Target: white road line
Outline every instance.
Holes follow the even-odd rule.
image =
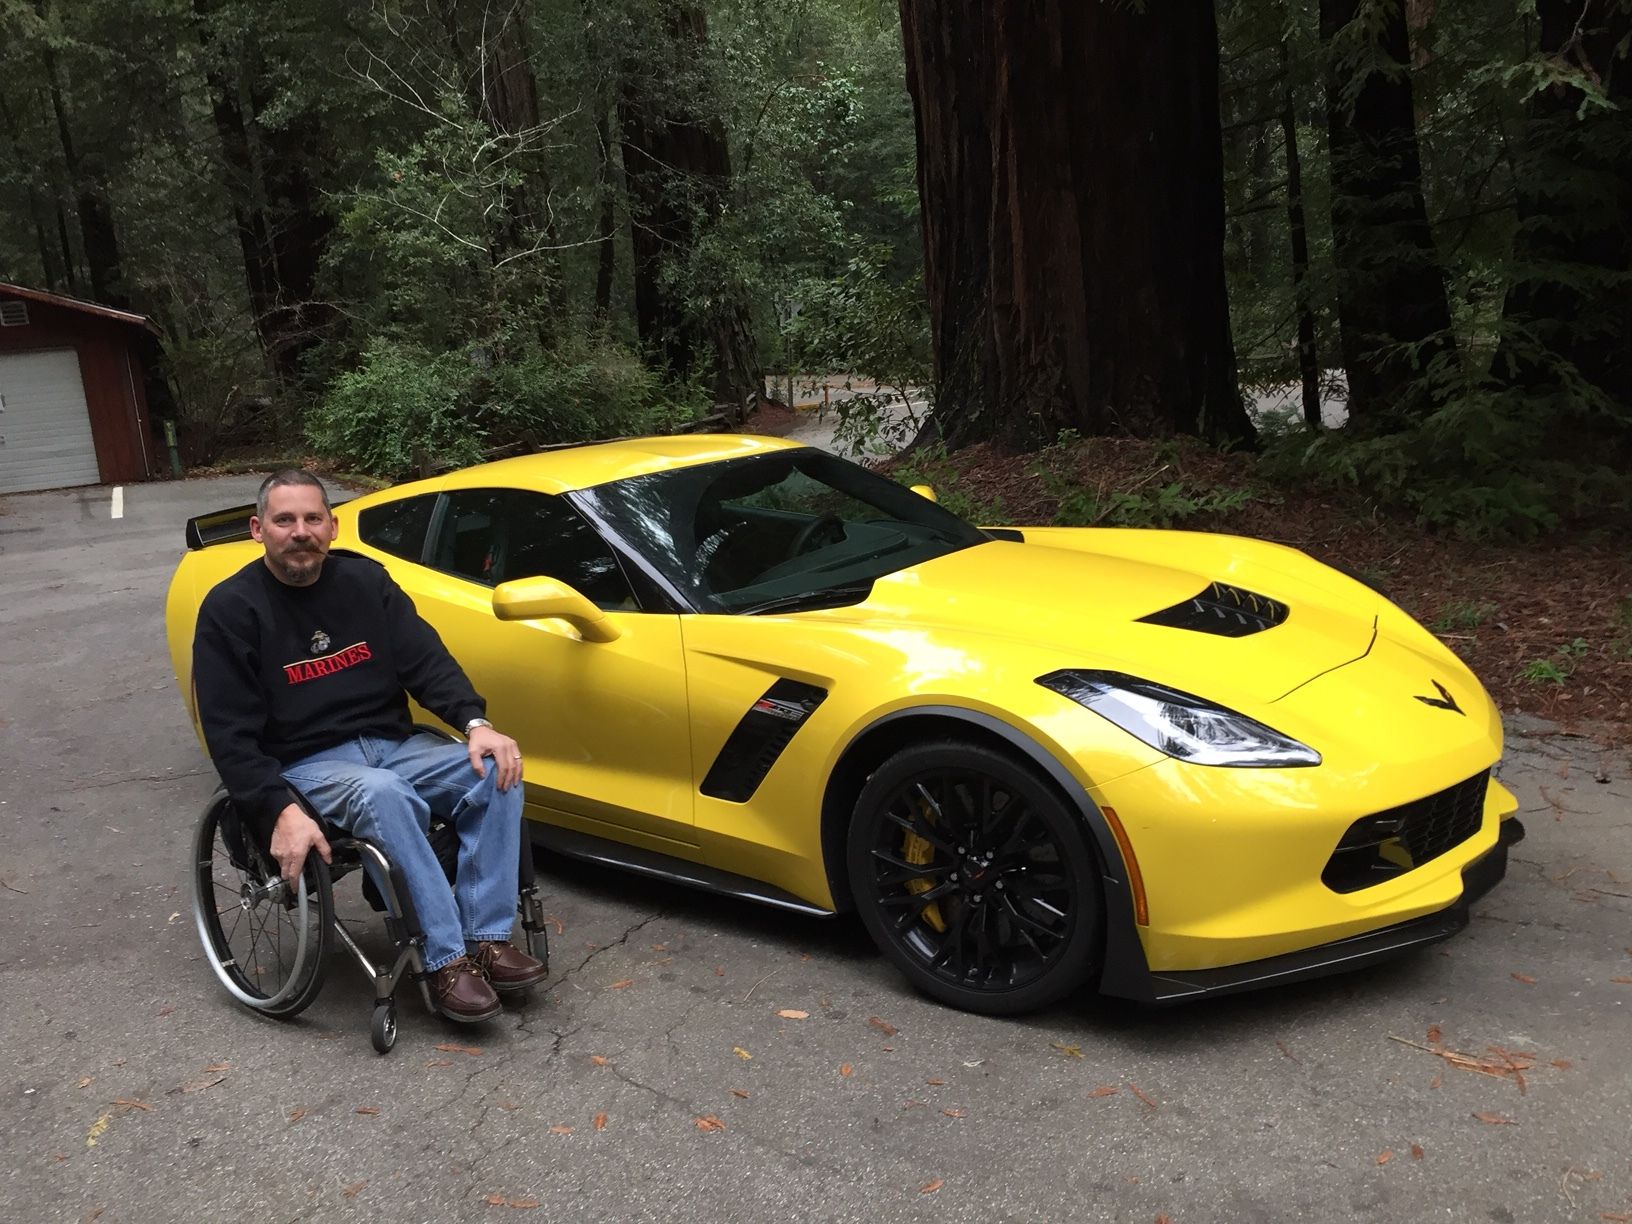
[[[118,519],[123,518],[124,507],[123,486],[114,486],[111,501],[111,518]]]

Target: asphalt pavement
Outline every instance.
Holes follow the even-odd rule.
[[[163,599],[187,515],[249,500],[255,477],[125,487],[120,518],[107,487],[0,498],[0,1046],[7,1054],[0,1128],[0,1220],[627,1220],[1400,1221],[1632,1221],[1632,775],[1626,755],[1514,716],[1502,777],[1519,795],[1529,835],[1467,931],[1444,945],[1350,976],[1160,1011],[1084,997],[1023,1020],[987,1020],[915,997],[850,920],[808,920],[563,862],[540,862],[553,943],[553,982],[527,1007],[479,1029],[450,1026],[407,999],[397,1050],[382,1058],[368,1044],[369,985],[337,956],[321,998],[294,1023],[268,1022],[233,1005],[202,959],[190,915],[187,841],[215,778],[186,721],[164,646]],[[376,949],[384,942],[347,881],[345,910]]]

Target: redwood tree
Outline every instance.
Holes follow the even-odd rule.
[[[1361,427],[1383,429],[1410,422],[1429,406],[1420,376],[1433,358],[1453,352],[1445,279],[1427,219],[1410,73],[1411,56],[1406,12],[1402,0],[1320,0],[1320,33],[1328,54],[1327,110],[1331,165],[1333,253],[1338,272],[1338,313],[1351,420]]]
[[[1046,443],[1067,427],[1085,434],[1200,434],[1216,441],[1251,439],[1253,430],[1239,399],[1224,280],[1224,208],[1216,21],[1210,0],[1175,0],[1149,11],[1106,0],[900,0],[908,79],[916,116],[919,184],[936,375],[936,417],[943,435],[955,445],[991,438],[1014,450]]]

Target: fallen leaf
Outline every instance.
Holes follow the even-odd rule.
[[[717,1117],[712,1115],[704,1115],[696,1118],[694,1123],[698,1130],[705,1132],[724,1131],[725,1123]]]
[[[876,1016],[871,1016],[867,1023],[879,1031],[886,1037],[894,1037],[898,1032],[898,1028]]]
[[[85,1147],[93,1147],[97,1145],[99,1138],[106,1130],[111,1122],[112,1113],[103,1113],[88,1129]]]
[[[529,1198],[517,1198],[508,1200],[506,1204],[508,1207],[516,1209],[536,1209],[540,1204],[540,1200]]]
[[[85,1215],[81,1224],[92,1224],[101,1217],[105,1209],[104,1207],[98,1206]]]
[[[206,1074],[225,1072],[231,1070],[231,1064],[224,1062],[218,1062],[211,1064],[204,1069]]]
[[[1475,1111],[1472,1116],[1483,1123],[1494,1125],[1512,1125],[1516,1124],[1514,1120],[1501,1114]]]
[[[1513,979],[1524,984],[1536,984],[1537,979],[1529,975],[1514,972],[1510,974]]]
[[[808,1018],[809,1013],[805,1011],[796,1009],[781,1009],[775,1013],[780,1017],[795,1020],[803,1020]]]
[[[746,1091],[738,1089],[732,1089],[731,1091],[733,1095],[741,1099],[749,1099],[751,1094]]]
[[[745,1061],[752,1060],[753,1055],[741,1047],[732,1047],[736,1056]]]
[[[610,989],[617,990],[622,990],[634,984],[634,979],[622,979],[611,984]]]
[[[152,1111],[151,1105],[138,1099],[116,1099],[110,1104],[138,1109],[148,1113]]]
[[[918,1192],[921,1194],[928,1194],[938,1192],[945,1184],[944,1179],[937,1178],[919,1187]]]
[[[1410,1151],[1413,1160],[1423,1160],[1425,1153],[1421,1145],[1412,1143]]]
[[[502,1195],[495,1193],[487,1196],[485,1201],[488,1205],[495,1206],[505,1206],[508,1202]]]
[[[886,1052],[894,1052],[896,1047],[892,1045],[885,1045],[880,1048]]]
[[[726,976],[723,966],[716,966],[714,969],[715,976],[720,977]]]
[[[1632,1221],[1632,1212],[1623,1213],[1621,1212],[1601,1212],[1599,1218],[1604,1221],[1612,1222],[1612,1224],[1627,1224]]]
[[[1109,1085],[1101,1085],[1087,1094],[1091,1098],[1101,1098],[1116,1094],[1120,1091],[1119,1086]]]
[[[555,1134],[571,1134],[575,1129],[571,1126],[560,1124],[549,1126],[549,1132]]]
[[[1632,977],[1621,976],[1610,979],[1613,983],[1620,984],[1632,984]]]
[[[78,1082],[77,1087],[81,1089],[89,1086],[93,1081],[93,1077],[87,1076],[82,1078]]]
[[[341,1192],[344,1197],[349,1198],[353,1198],[368,1184],[366,1179],[343,1188]]]
[[[1173,1224],[1172,1218],[1163,1212],[1157,1215],[1155,1220],[1155,1224]]]
[[[968,1111],[960,1108],[952,1108],[943,1108],[942,1113],[946,1116],[954,1118],[963,1118],[968,1116]]]
[[[667,951],[667,945],[663,943],[655,943],[651,945],[651,949],[658,952]]]
[[[1278,1040],[1274,1043],[1283,1055],[1290,1060],[1296,1062],[1300,1061],[1297,1057],[1287,1046],[1284,1041]]]
[[[357,1107],[353,1112],[359,1115],[375,1116],[379,1114],[381,1110],[377,1107],[366,1106],[362,1107]]]
[[[1152,1109],[1158,1108],[1158,1104],[1146,1094],[1134,1083],[1130,1081],[1128,1085],[1129,1089],[1143,1102]]]
[[[1380,1166],[1386,1164],[1392,1159],[1393,1155],[1392,1150],[1385,1150],[1378,1155],[1375,1163]]]
[[[520,1107],[516,1103],[506,1100],[501,1100],[496,1103],[500,1109],[506,1111],[514,1111]]]
[[[1081,1047],[1074,1045],[1067,1045],[1059,1043],[1051,1043],[1052,1048],[1057,1050],[1072,1058],[1082,1059],[1083,1055]]]
[[[438,1043],[434,1048],[439,1051],[453,1053],[463,1053],[472,1057],[480,1056],[483,1052],[481,1047],[467,1046],[451,1043]]]
[[[1442,1032],[1439,1025],[1434,1024],[1429,1026],[1427,1033],[1427,1039],[1429,1043],[1436,1045],[1440,1044],[1442,1040]]]
[[[932,1086],[944,1086],[945,1081],[941,1079],[927,1079],[925,1084]]]
[[[593,1119],[593,1126],[596,1131],[602,1131],[606,1128],[607,1122],[607,1114],[604,1112],[598,1112]]]
[[[1574,1065],[1570,1059],[1552,1059],[1550,1065],[1558,1069],[1565,1070],[1569,1069]]]
[[[544,919],[545,922],[552,923],[555,927],[557,935],[564,935],[564,923],[557,917],[550,915]]]
[[[841,1077],[850,1078],[853,1074],[853,1065],[847,1063],[839,1065],[839,1073]]]
[[[168,1004],[157,1013],[157,1018],[164,1018],[174,1013],[175,1007]]]
[[[453,1065],[451,1060],[447,1059],[435,1059],[433,1060],[427,1060],[424,1065],[428,1068],[437,1067],[444,1067]]]
[[[606,1057],[599,1055],[590,1055],[590,1061],[597,1066],[607,1066],[609,1061]]]
[[[306,1109],[302,1107],[298,1107],[288,1114],[288,1122],[292,1124],[302,1119],[307,1113]]]

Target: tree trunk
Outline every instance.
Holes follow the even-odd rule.
[[[1292,259],[1293,292],[1298,326],[1297,348],[1305,423],[1310,430],[1318,431],[1323,427],[1314,316],[1308,289],[1309,250],[1300,158],[1297,139],[1296,114],[1288,50],[1282,40],[1280,54],[1283,95],[1282,125],[1287,173],[1287,209]]]
[[[676,2],[664,4],[666,60],[648,65],[625,65],[619,104],[624,171],[629,197],[637,330],[642,342],[676,378],[690,377],[705,364],[710,368],[713,399],[740,417],[763,395],[763,379],[745,300],[732,286],[723,286],[715,304],[700,312],[665,285],[665,272],[687,258],[701,234],[722,216],[730,187],[731,165],[724,132],[716,120],[702,116],[673,85],[674,66],[697,58],[707,39],[706,17],[700,8]]]
[[[1632,164],[1625,159],[1632,142],[1632,11],[1609,0],[1540,0],[1540,51],[1599,81],[1617,110],[1584,105],[1580,89],[1560,83],[1532,97],[1518,175],[1518,225],[1512,258],[1518,273],[1506,296],[1504,336],[1492,372],[1516,386],[1535,389],[1559,383],[1556,362],[1563,361],[1624,412],[1632,412],[1632,257]]]
[[[915,106],[927,287],[931,311],[939,430],[954,446],[990,438],[1013,450],[1048,443],[1067,427],[1086,434],[1199,434],[1215,440],[1248,440],[1254,434],[1237,391],[1223,270],[1224,208],[1216,24],[1207,0],[1182,0],[1155,16],[1098,0],[900,0],[909,85]]]
[[[598,103],[596,126],[601,162],[597,186],[600,193],[600,214],[594,299],[594,314],[598,324],[604,326],[611,317],[612,290],[616,272],[616,188],[608,103],[601,99]]]
[[[46,231],[47,204],[31,178],[26,189],[30,222],[33,226],[45,287],[54,292],[62,292],[66,273],[58,261],[58,253],[52,246]],[[0,93],[0,124],[6,136],[6,145],[15,165],[21,166],[27,164],[20,141],[20,127],[4,96]]]
[[[1321,37],[1328,54],[1327,114],[1330,146],[1334,259],[1337,266],[1340,340],[1348,382],[1350,423],[1379,431],[1408,425],[1431,407],[1420,380],[1425,367],[1437,357],[1455,354],[1444,277],[1427,218],[1409,72],[1410,55],[1405,10],[1399,0],[1385,0],[1366,15],[1383,17],[1383,25],[1373,40],[1365,23],[1355,20],[1363,0],[1320,0]]]

